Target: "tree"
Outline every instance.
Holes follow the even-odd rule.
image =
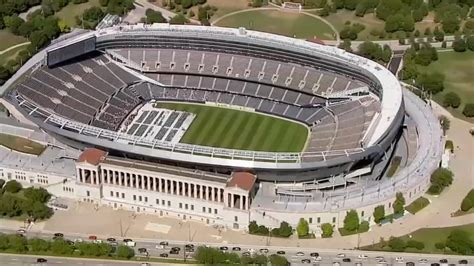
[[[473,254],[474,250],[474,245],[473,241],[469,238],[470,234],[468,232],[461,230],[453,230],[448,237],[446,242],[446,246],[453,251],[464,255],[469,255]]]
[[[194,256],[197,261],[202,264],[210,265],[231,264],[236,264],[240,263],[240,259],[236,253],[225,253],[222,251],[216,248],[201,246],[199,246],[196,251]]]
[[[399,192],[396,193],[396,198],[393,204],[394,215],[395,214],[403,214],[404,212],[405,199],[404,198],[403,193]]]
[[[190,21],[182,14],[178,14],[176,15],[170,19],[169,23],[172,24],[180,24],[182,25],[187,23]]]
[[[23,192],[25,197],[35,202],[45,203],[51,198],[51,194],[45,189],[41,187],[39,188],[30,187],[25,189],[24,190]]]
[[[5,250],[9,248],[9,240],[8,235],[1,233],[0,234],[0,250]]]
[[[340,43],[339,48],[342,49],[343,49],[348,52],[352,52],[351,43],[350,39],[344,39],[342,43]]]
[[[11,180],[6,183],[4,188],[6,192],[15,193],[19,192],[22,188],[22,185],[18,182],[15,180]]]
[[[444,242],[436,242],[435,244],[435,248],[442,250],[445,249],[446,245]]]
[[[450,121],[446,116],[442,115],[440,116],[439,117],[440,124],[443,130],[443,135],[446,135],[446,132],[449,130],[450,126]]]
[[[461,38],[458,39],[453,41],[452,46],[453,50],[457,52],[465,52],[467,48],[467,46],[465,40]]]
[[[284,257],[279,255],[273,254],[271,255],[270,255],[269,259],[272,266],[285,266],[289,265],[289,264],[288,260]]]
[[[474,103],[467,103],[464,107],[463,111],[463,115],[467,117],[474,117]]]
[[[431,185],[428,191],[429,192],[433,194],[440,194],[443,190],[444,188],[450,186],[453,180],[453,173],[449,170],[445,168],[440,167],[433,172],[430,178],[431,184]]]
[[[466,44],[468,49],[472,51],[474,51],[474,35],[472,36],[468,36],[466,39]]]
[[[146,18],[146,22],[150,24],[157,23],[162,23],[167,22],[165,18],[163,16],[161,12],[157,11],[155,11],[149,8],[150,9],[147,9],[145,13],[147,17]]]
[[[291,236],[292,232],[293,232],[293,228],[286,222],[281,222],[279,228],[274,228],[272,231],[273,234],[279,236],[283,237],[287,237]]]
[[[357,211],[353,210],[349,210],[346,214],[346,216],[344,220],[344,229],[348,231],[352,232],[357,230],[359,226],[359,219]]]
[[[22,25],[25,21],[21,18],[16,15],[12,15],[14,16],[8,16],[3,18],[5,25],[13,34],[18,35],[20,34],[19,30]]]
[[[380,223],[380,222],[385,216],[385,214],[384,205],[380,205],[376,207],[375,206],[373,214],[375,223]]]
[[[124,245],[120,245],[117,249],[117,257],[122,258],[130,259],[131,258],[135,256],[135,253],[133,249],[129,247]]]
[[[388,246],[394,251],[400,252],[404,251],[406,247],[406,243],[401,239],[399,238],[391,237],[388,242]]]
[[[309,225],[307,221],[303,218],[300,218],[299,222],[296,229],[299,237],[308,235],[309,231]]]
[[[443,74],[438,72],[425,72],[420,75],[417,76],[415,84],[417,85],[417,87],[421,88],[426,91],[431,93],[434,94],[441,92],[444,88],[444,80],[445,78]]]
[[[439,26],[436,26],[433,33],[436,41],[440,42],[444,41],[444,32],[440,31],[438,27]]]
[[[450,107],[457,108],[460,106],[461,102],[461,100],[459,96],[454,92],[449,92],[445,94],[443,99],[443,103],[442,103],[444,107]]]
[[[39,202],[34,202],[32,206],[31,212],[28,213],[34,218],[37,219],[45,219],[51,217],[53,213],[52,209],[48,207],[43,203]]]
[[[257,254],[253,259],[253,264],[258,265],[267,265],[268,261],[268,260],[267,256],[266,256],[262,254]]]
[[[333,234],[333,230],[334,232],[333,226],[329,223],[323,223],[321,226],[322,233],[322,237],[325,238],[331,237]]]

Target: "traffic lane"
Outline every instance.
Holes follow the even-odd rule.
[[[104,260],[86,259],[76,258],[54,257],[46,256],[24,255],[0,254],[0,265],[16,266],[33,265],[50,265],[65,266],[69,265],[100,266],[112,266],[116,265],[127,266],[136,266],[141,264],[138,262],[132,262],[118,261]],[[44,263],[38,263],[36,258],[44,258],[48,261]]]
[[[442,258],[447,258],[450,263],[456,263],[466,257],[454,255],[424,254],[393,253],[385,252],[375,252],[352,250],[343,250],[333,251],[321,250],[319,253],[322,258],[322,261],[329,262],[338,259],[336,255],[342,252],[354,262],[365,261],[359,259],[358,255],[363,254],[367,254],[369,258],[374,258],[377,256],[385,256],[385,261],[389,262],[394,261],[396,257],[405,256],[405,262],[411,261],[417,263],[419,259],[424,258],[428,260],[428,262],[438,262]],[[159,256],[159,254],[167,252],[171,258],[184,258],[183,252],[185,243],[190,243],[185,241],[169,241],[169,247],[180,247],[181,251],[178,255],[169,254],[169,250],[164,251],[156,248],[162,240],[155,240],[153,241],[136,241],[136,245],[134,248],[139,255],[138,248],[145,247],[151,256]],[[289,247],[283,247],[286,251],[284,255],[288,259],[294,259],[293,257],[299,252],[303,252],[306,254],[300,258],[302,259],[309,258],[309,254],[312,252],[318,252],[317,250],[312,250],[307,248]],[[257,252],[261,249],[257,246],[230,244],[214,244],[205,245],[219,248],[225,245],[230,252],[233,247],[240,247],[241,251],[237,252],[241,254],[244,252]],[[40,237],[46,239],[51,239],[54,234],[39,232],[27,232],[24,234],[30,237]],[[274,254],[284,249],[280,247],[266,246],[262,249],[269,249],[267,255]],[[68,234],[63,237],[72,240],[79,238],[88,241],[83,234]],[[10,233],[15,233],[15,230],[1,230]],[[117,239],[119,245],[123,239]],[[194,243],[195,247],[203,244]],[[375,258],[372,260],[368,260],[375,262]]]

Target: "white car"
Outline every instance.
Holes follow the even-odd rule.
[[[94,242],[92,243],[99,244],[103,243],[103,241],[99,239],[97,239],[92,241]]]
[[[251,248],[250,247],[247,251],[251,253],[255,253],[255,249]]]
[[[428,260],[423,258],[421,259],[419,259],[419,263],[425,264],[428,263]]]
[[[83,241],[83,239],[79,238],[74,239],[74,242],[77,243],[82,243]]]
[[[344,253],[341,253],[337,254],[337,257],[340,258],[344,258],[345,256],[345,254]]]
[[[26,230],[22,229],[18,229],[16,232],[19,234],[25,234],[26,232]]]
[[[402,257],[396,257],[395,260],[399,263],[403,263],[404,262],[404,258]]]
[[[314,258],[314,261],[318,262],[322,261],[322,257],[321,256],[317,256],[319,257]]]
[[[384,257],[380,256],[377,256],[375,259],[378,261],[384,260]]]
[[[361,254],[357,256],[359,257],[357,258],[362,259],[366,259],[369,257],[367,255]]]
[[[297,251],[296,256],[304,256],[304,253],[302,252],[298,252]]]

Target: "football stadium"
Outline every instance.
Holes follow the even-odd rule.
[[[138,24],[116,26],[62,37],[31,59],[4,87],[8,89],[5,98],[17,116],[39,127],[43,133],[56,139],[65,146],[49,145],[50,150],[73,150],[67,158],[59,152],[50,154],[52,161],[72,160],[75,166],[61,184],[74,186],[73,198],[144,212],[172,213],[183,219],[193,219],[243,228],[252,219],[271,226],[285,219],[293,223],[292,217],[286,217],[287,213],[302,212],[335,223],[334,212],[388,202],[400,189],[414,197],[426,189],[427,177],[418,167],[435,168],[439,160],[440,130],[435,118],[423,102],[404,90],[394,74],[377,63],[336,48],[271,34],[240,29],[159,24],[148,25]],[[385,173],[394,155],[401,158],[403,166],[395,177],[387,178]],[[195,198],[203,200],[203,211],[191,204]],[[171,197],[169,202],[155,197]],[[149,198],[156,199],[156,204],[149,204]],[[215,203],[214,211],[205,208]]]

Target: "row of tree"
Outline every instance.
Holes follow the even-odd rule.
[[[389,217],[404,215],[405,207],[406,202],[402,192],[397,192],[396,195],[395,200],[392,205],[393,211],[393,215]],[[385,211],[385,206],[383,205],[379,205],[374,208],[373,216],[374,218],[374,222],[378,224],[382,222],[387,217]]]
[[[22,188],[21,184],[14,180],[12,180],[7,182],[2,188],[0,185],[0,216],[14,217],[23,216],[27,216],[36,219],[47,219],[54,213],[46,204],[52,195],[43,188],[37,188],[31,187],[24,189]],[[19,196],[19,192],[22,192],[22,196]],[[0,182],[1,186],[5,182]]]
[[[288,261],[285,257],[274,254],[269,256],[268,257],[262,254],[252,254],[249,256],[243,256],[239,257],[239,255],[235,253],[231,252],[224,252],[216,248],[209,247],[199,246],[195,252],[194,257],[200,264],[209,265],[221,265],[225,264],[244,265],[266,265],[269,263],[274,266],[285,266],[290,265]]]
[[[258,225],[256,221],[251,221],[249,224],[248,229],[250,234],[252,234],[268,236],[268,235],[278,237],[290,237],[293,233],[293,228],[286,222],[282,222],[280,223],[280,227],[271,229],[271,230],[267,227],[263,225]]]
[[[106,243],[90,243],[92,242],[74,243],[61,238],[53,240],[46,240],[38,238],[34,238],[28,239],[22,235],[12,234],[0,234],[0,250],[18,253],[47,254],[56,255],[70,255],[94,257],[110,257],[130,259],[135,256],[134,250],[127,246],[123,245],[116,247],[114,247]]]
[[[451,231],[449,235],[446,240],[435,243],[435,246],[437,249],[445,251],[446,248],[449,248],[453,252],[464,255],[474,255],[474,241],[470,237],[472,234],[463,230],[456,229],[456,230]]]

